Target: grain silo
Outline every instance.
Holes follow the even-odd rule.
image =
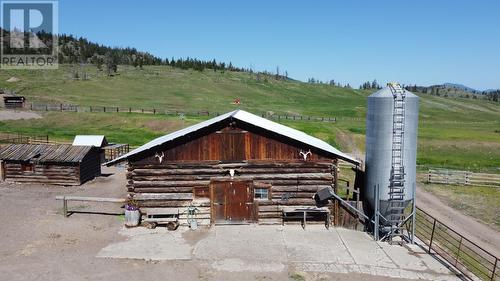
[[[405,90],[398,83],[389,83],[386,87],[376,92],[368,97],[368,102],[366,128],[366,153],[365,168],[366,172],[365,185],[365,197],[370,209],[373,210],[375,224],[374,233],[376,239],[383,238],[390,240],[395,236],[403,236],[403,225],[410,221],[414,224],[416,176],[416,159],[419,97],[410,92]],[[412,232],[408,237],[412,239]]]

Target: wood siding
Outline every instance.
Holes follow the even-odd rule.
[[[225,128],[225,129],[194,139],[174,147],[165,149],[161,149],[150,155],[134,162],[140,164],[155,164],[159,163],[159,158],[154,154],[164,155],[163,161],[173,162],[174,161],[229,161],[256,160],[291,161],[304,159],[300,152],[306,153],[311,149],[305,145],[302,147],[290,144],[265,136],[239,129]],[[329,159],[319,155],[313,149],[307,160],[311,161],[324,160],[329,160]]]
[[[97,177],[101,175],[101,158],[102,154],[100,149],[94,149],[85,156],[80,164],[79,175],[80,180],[80,184],[82,184]]]

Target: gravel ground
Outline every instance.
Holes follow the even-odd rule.
[[[329,237],[336,237],[348,230],[313,228],[304,231],[298,226],[291,226],[268,240],[270,244],[257,245],[256,237],[265,238],[268,231],[274,233],[280,229],[266,228],[254,235],[245,228],[228,226],[193,232],[186,229],[168,233],[165,228],[157,228],[154,234],[143,228],[124,229],[121,216],[84,214],[76,213],[67,218],[62,217],[62,202],[54,200],[57,195],[70,195],[118,197],[125,197],[125,177],[123,168],[104,168],[106,175],[79,187],[63,187],[35,185],[0,184],[0,205],[4,213],[0,218],[1,231],[0,240],[0,270],[1,280],[222,280],[407,280],[382,276],[389,270],[400,270],[393,274],[411,273],[402,269],[407,265],[396,262],[392,265],[378,264],[373,269],[362,265],[369,261],[362,252],[322,252],[322,243],[330,243]],[[108,256],[118,253],[123,249],[136,246],[141,244],[150,246],[142,252],[160,257],[169,256],[175,259],[160,259],[128,256],[112,258]],[[72,203],[69,209],[83,211],[122,212],[119,206]],[[425,269],[413,268],[422,276],[431,273],[438,277],[454,278],[443,266],[439,271],[429,272],[429,267]],[[373,242],[373,253],[379,255],[385,253],[389,256],[395,251],[407,251],[403,248],[387,249]],[[344,234],[347,239],[332,240],[339,249],[344,249],[343,244],[351,244],[356,235]],[[242,235],[247,235],[249,243],[238,243]],[[429,266],[436,263],[424,257],[424,263]],[[276,262],[266,261],[270,255],[276,255]],[[181,241],[173,247],[165,247],[176,240]],[[309,257],[317,259],[311,263],[304,262]],[[156,239],[157,245],[148,241]],[[337,266],[337,260],[344,262]],[[329,249],[334,246],[326,244]],[[359,233],[360,237],[367,234]],[[246,226],[250,228],[261,226]]]
[[[30,119],[35,119],[42,118],[42,116],[34,112],[20,111],[10,110],[0,109],[0,121],[5,120],[11,120]]]

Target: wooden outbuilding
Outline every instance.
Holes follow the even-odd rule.
[[[186,223],[189,218],[187,207],[197,208],[196,218],[199,224],[256,223],[282,223],[284,210],[311,208],[315,207],[314,193],[320,189],[327,187],[337,188],[338,168],[338,161],[342,160],[359,166],[359,161],[341,152],[325,142],[302,132],[241,110],[236,110],[156,139],[108,163],[110,165],[123,161],[128,161],[127,174],[129,196],[136,200],[145,214],[149,208],[167,208],[171,211],[178,211],[181,223]],[[327,205],[329,212],[333,211],[334,205]]]
[[[5,95],[3,96],[4,104],[5,108],[14,109],[19,108],[23,108],[24,106],[25,100],[26,100],[24,96],[12,95],[13,94],[9,95]]]
[[[72,145],[75,146],[92,146],[98,148],[100,156],[100,162],[102,163],[106,162],[105,154],[105,150],[104,148],[108,145],[108,141],[104,135],[76,135],[73,141]]]
[[[2,174],[2,179],[9,182],[28,183],[36,183],[60,185],[80,185],[99,176],[101,172],[100,154],[98,148],[89,146],[56,145],[42,144],[11,144],[0,149],[0,158]]]

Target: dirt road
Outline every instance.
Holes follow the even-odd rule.
[[[417,188],[417,206],[421,208],[439,220],[466,237],[470,240],[500,258],[500,233],[493,229],[477,221],[473,218],[462,213],[448,206],[432,194],[426,192],[421,188]]]
[[[21,111],[10,110],[0,109],[0,121],[5,120],[11,120],[30,119],[35,119],[42,118],[42,116],[38,114],[33,112]]]

